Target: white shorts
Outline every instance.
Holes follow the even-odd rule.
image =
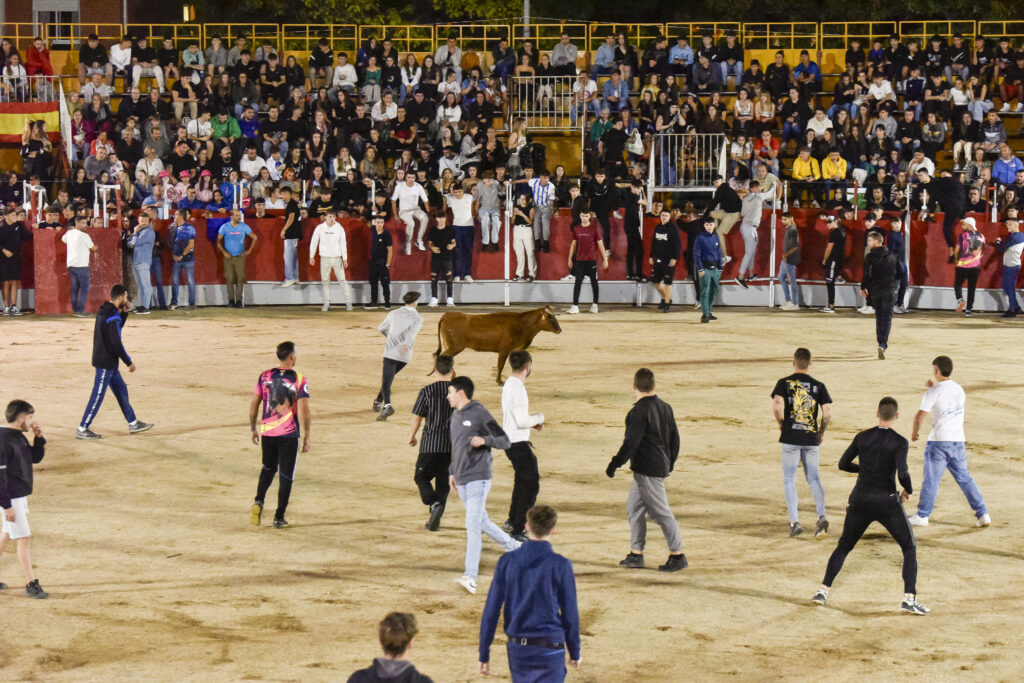
[[[20,497],[11,500],[11,506],[15,513],[15,522],[8,522],[6,518],[1,511],[0,516],[3,516],[2,527],[0,531],[7,534],[11,539],[18,539],[31,536],[28,520],[28,512],[27,497]]]

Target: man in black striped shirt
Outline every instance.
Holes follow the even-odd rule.
[[[437,532],[450,489],[448,478],[451,455],[450,421],[453,410],[447,399],[448,387],[454,375],[452,357],[443,355],[436,357],[434,371],[440,380],[421,388],[412,410],[414,416],[409,445],[415,447],[417,443],[417,434],[422,423],[426,420],[422,435],[414,480],[418,486],[422,502],[429,507],[431,513],[425,528]]]

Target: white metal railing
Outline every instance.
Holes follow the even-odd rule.
[[[582,117],[575,116],[573,110],[574,105],[572,89],[577,80],[576,76],[535,76],[529,77],[515,76],[510,79],[509,94],[510,110],[509,123],[521,118],[525,119],[529,130],[573,130],[580,126]]]
[[[716,174],[726,178],[727,152],[728,143],[724,134],[686,133],[657,133],[653,137],[649,163],[648,193],[671,191],[700,190],[710,190]]]
[[[62,79],[68,79],[73,77],[56,75],[52,76],[40,75],[9,75],[0,75],[0,102],[53,102],[59,99],[59,84]]]

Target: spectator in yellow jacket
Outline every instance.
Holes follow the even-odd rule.
[[[809,147],[801,147],[798,156],[794,161],[791,173],[792,180],[797,183],[795,189],[802,197],[805,191],[813,197],[820,197],[820,190],[816,187],[822,176],[818,161],[811,157],[811,151]]]
[[[825,181],[825,200],[831,199],[833,188],[837,191],[836,200],[842,200],[845,193],[846,186],[847,170],[848,166],[846,160],[841,157],[838,149],[832,148],[827,156],[823,161],[821,165],[821,173],[822,177]]]

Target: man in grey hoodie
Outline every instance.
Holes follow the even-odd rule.
[[[456,489],[466,508],[467,540],[464,575],[456,581],[470,593],[475,595],[482,542],[481,533],[485,533],[507,551],[514,550],[521,545],[490,520],[486,511],[486,502],[492,479],[492,448],[507,449],[512,445],[504,430],[482,404],[472,400],[475,386],[469,377],[459,376],[452,379],[448,389],[448,401],[454,410],[450,422],[452,453],[449,482],[451,487]]]
[[[382,385],[373,405],[374,412],[380,411],[376,420],[383,421],[395,413],[390,401],[392,383],[395,375],[411,361],[414,341],[423,324],[423,319],[416,310],[420,296],[420,292],[408,292],[403,297],[404,306],[389,313],[385,319],[378,327],[378,331],[387,338],[383,359]]]

